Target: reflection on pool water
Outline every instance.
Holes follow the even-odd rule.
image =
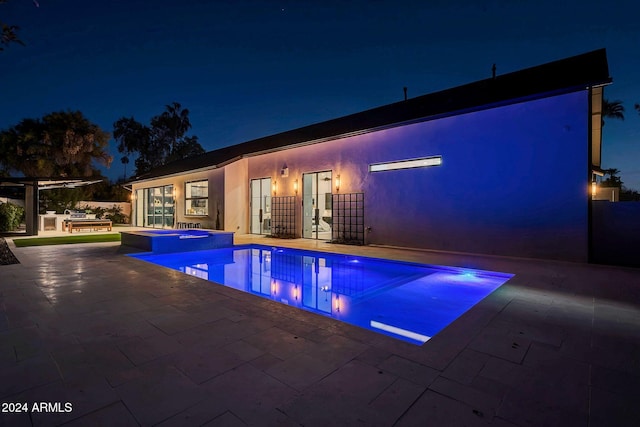
[[[509,274],[449,267],[432,266],[345,255],[253,245],[211,250],[165,254],[144,253],[131,256],[298,308],[323,315],[416,344],[425,342],[513,276]]]

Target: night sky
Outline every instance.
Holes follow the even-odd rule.
[[[190,110],[193,127],[189,135],[197,135],[206,151],[403,100],[403,86],[412,97],[490,77],[493,62],[501,74],[601,48],[607,48],[610,71],[615,83],[605,89],[605,98],[624,101],[626,120],[607,122],[604,131],[603,168],[618,168],[626,186],[640,190],[640,117],[632,106],[640,101],[640,4],[637,0],[609,1],[578,0],[410,1],[295,1],[37,0],[12,0],[0,5],[0,21],[21,27],[19,34],[26,46],[13,44],[0,54],[0,129],[5,129],[28,117],[33,119],[57,110],[79,110],[108,133],[119,117],[133,116],[144,124],[175,100]],[[124,170],[112,139],[113,165],[105,174],[111,178],[122,177]]]

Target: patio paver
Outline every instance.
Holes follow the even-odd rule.
[[[20,414],[0,413],[0,426],[162,425],[298,425],[437,426],[640,425],[639,393],[640,375],[640,269],[377,247],[353,247],[301,239],[275,240],[251,236],[236,236],[236,243],[256,242],[315,250],[339,252],[433,264],[471,267],[516,274],[512,279],[422,346],[416,346],[131,258],[115,243],[16,248],[9,238],[9,245],[21,264],[0,265],[0,402],[69,402],[73,410]]]

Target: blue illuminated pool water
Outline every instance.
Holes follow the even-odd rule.
[[[513,276],[511,274],[399,262],[363,257],[253,245],[211,250],[164,254],[135,254],[131,256],[266,298],[417,344],[421,345]]]

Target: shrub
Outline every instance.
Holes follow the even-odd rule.
[[[24,217],[24,208],[10,203],[4,203],[0,205],[0,231],[5,232],[14,230],[18,228],[20,224]]]
[[[105,211],[105,216],[111,220],[115,224],[128,224],[129,220],[128,216],[122,213],[122,207],[113,204],[113,207]]]

